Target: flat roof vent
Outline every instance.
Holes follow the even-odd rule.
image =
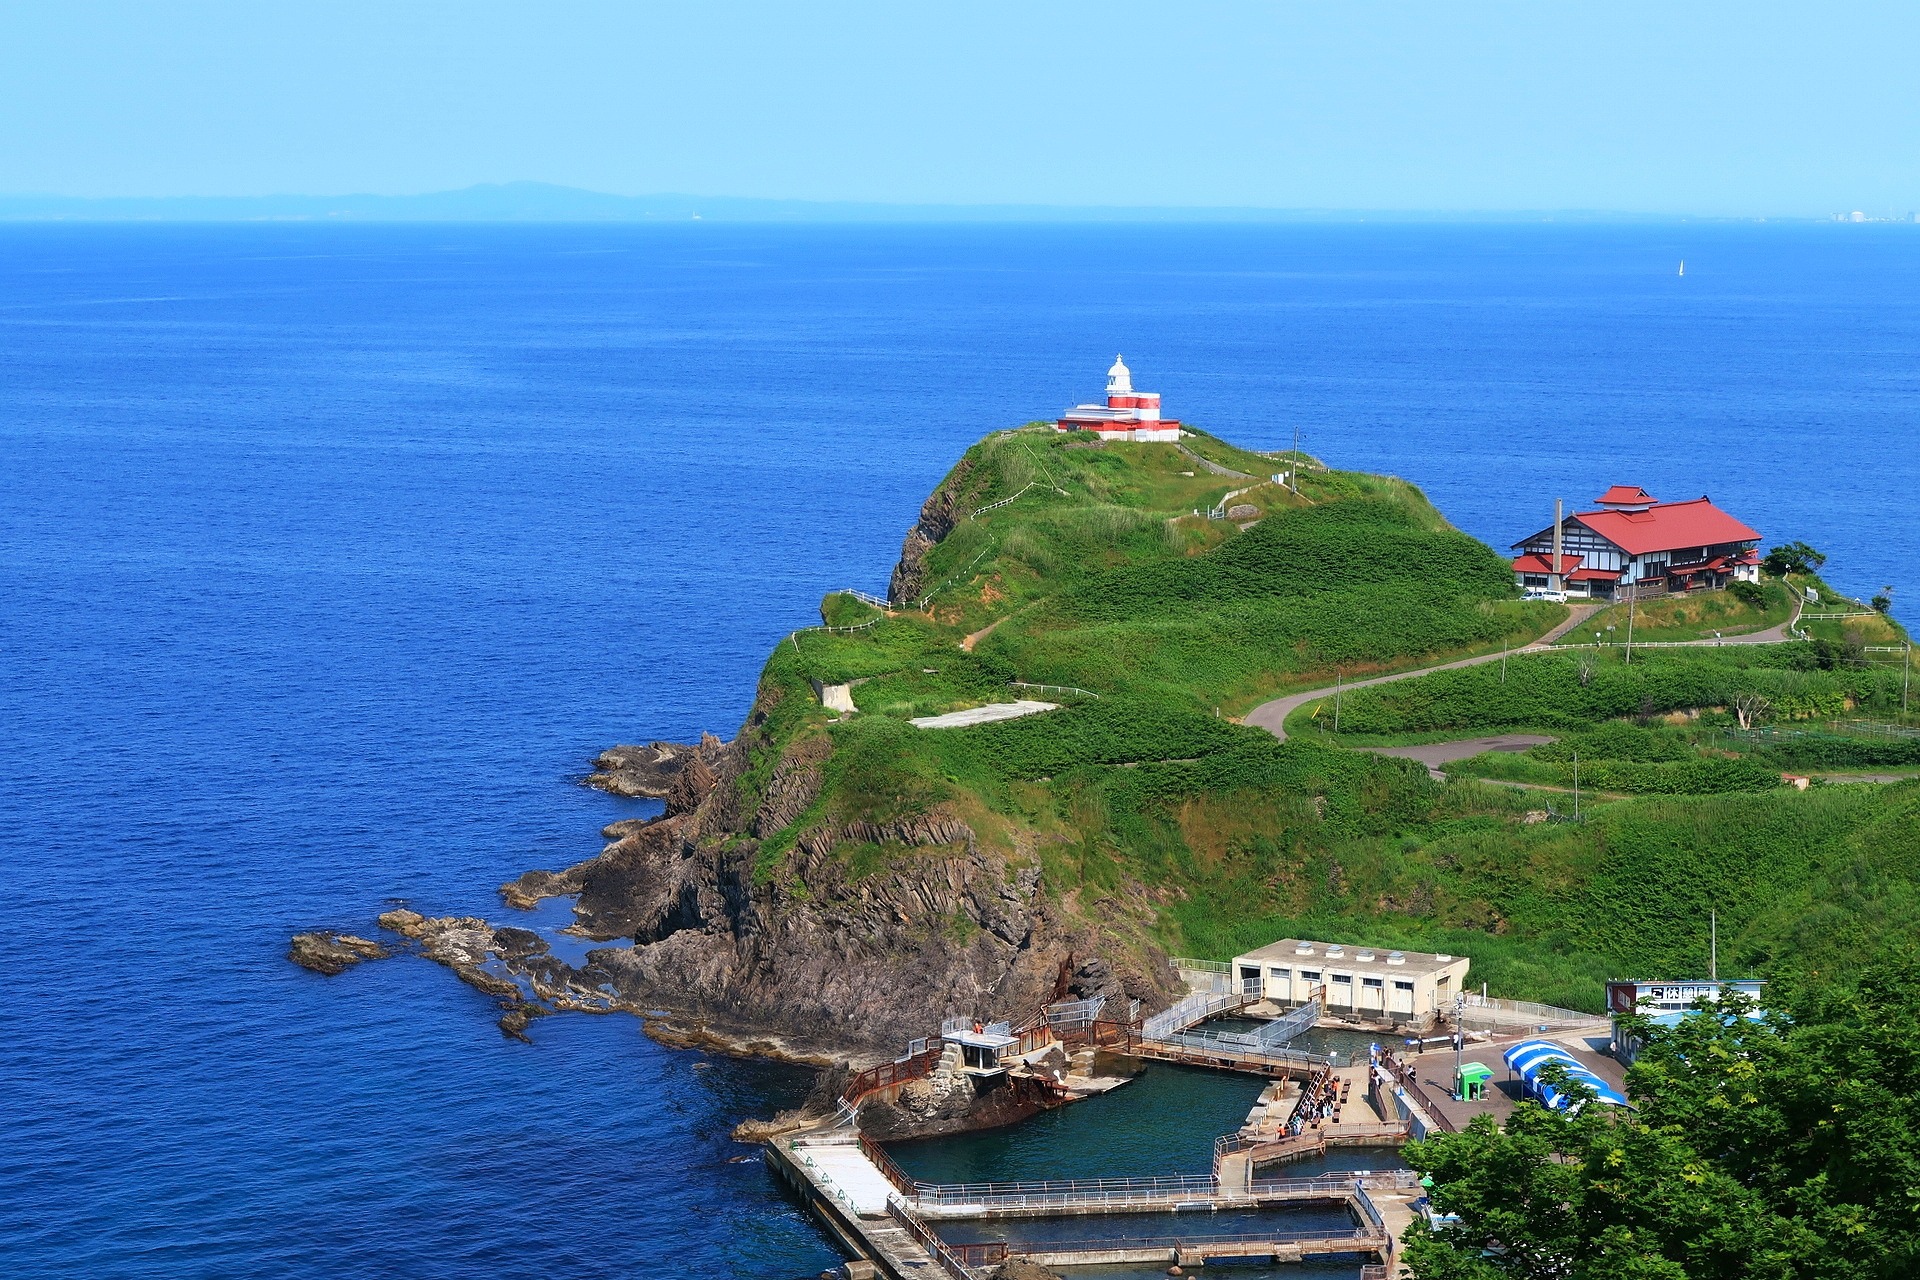
[[[1450,962],[1453,958],[1452,954],[1442,953],[1437,953],[1434,958],[1440,962]]]
[[[1406,957],[1404,952],[1396,950],[1389,953],[1385,962],[1390,965],[1404,965],[1406,962]]]
[[[1294,951],[1298,955],[1309,955],[1314,954],[1314,948],[1310,943],[1304,942],[1300,942],[1296,944]]]
[[[1370,949],[1362,949],[1356,953],[1356,960],[1362,962],[1372,962],[1376,957],[1376,953]]]
[[[1330,958],[1344,956],[1345,952],[1342,945],[1335,944],[1328,947],[1326,954]]]

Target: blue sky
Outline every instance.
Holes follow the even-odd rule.
[[[1920,6],[1879,3],[1287,3],[805,3],[299,3],[19,3],[0,8],[0,192],[99,195],[399,194],[531,179],[625,194],[667,192],[830,200],[1436,210],[1586,209],[1713,214],[1804,214],[1920,208]]]

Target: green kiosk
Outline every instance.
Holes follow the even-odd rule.
[[[1478,1062],[1466,1062],[1459,1067],[1456,1082],[1455,1096],[1462,1101],[1485,1101],[1492,1073],[1488,1067]]]

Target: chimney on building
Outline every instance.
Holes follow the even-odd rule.
[[[1563,549],[1563,500],[1556,497],[1552,547],[1552,558],[1550,566],[1550,583],[1555,591],[1565,591],[1565,582],[1561,573]]]

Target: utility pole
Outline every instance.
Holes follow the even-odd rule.
[[[1637,597],[1637,588],[1632,591],[1629,597],[1629,622],[1625,654],[1625,664],[1630,665]]]
[[[1577,750],[1573,754],[1572,761],[1573,775],[1574,809],[1574,819],[1577,823],[1580,819],[1579,760]]]
[[[1717,910],[1710,910],[1710,980],[1717,981]]]
[[[1911,667],[1912,646],[1910,643],[1906,648],[1904,658],[1902,697],[1902,704],[1901,708],[1903,717],[1908,713],[1908,697]]]
[[[1300,429],[1296,422],[1292,454],[1292,465],[1289,478],[1294,495],[1298,496],[1298,486],[1297,479],[1301,461],[1300,448]]]
[[[1461,1071],[1462,1067],[1464,1010],[1464,993],[1456,993],[1454,1013],[1454,1030],[1455,1066],[1453,1094],[1457,1100],[1462,1100]]]
[[[1501,684],[1506,684],[1507,673],[1508,640],[1503,638],[1503,647],[1501,663]]]
[[[1336,684],[1335,717],[1334,726],[1336,734],[1340,731],[1341,694],[1341,670],[1336,667]]]

